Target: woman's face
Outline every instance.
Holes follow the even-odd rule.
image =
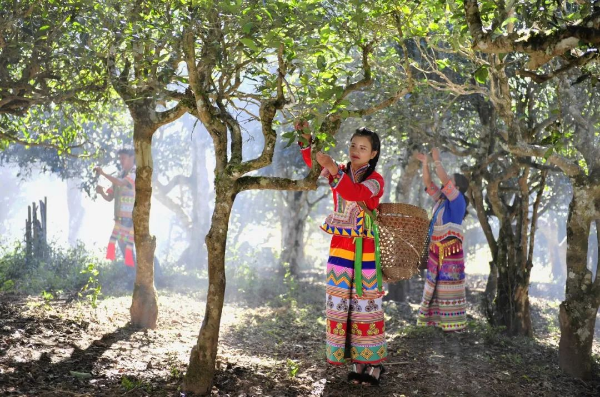
[[[377,151],[373,151],[370,139],[368,137],[360,136],[355,136],[351,141],[349,148],[349,155],[352,166],[362,166],[366,164],[377,155]]]

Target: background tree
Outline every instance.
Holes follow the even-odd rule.
[[[69,104],[69,111],[85,109],[90,102],[99,100],[106,90],[106,76],[102,61],[95,57],[93,47],[102,41],[106,35],[102,30],[93,28],[99,20],[92,12],[95,3],[87,0],[51,1],[43,2],[26,0],[16,2],[3,0],[0,4],[0,148],[6,148],[9,143],[26,143],[31,146],[40,145],[56,147],[67,151],[70,143],[82,141],[73,130],[63,130],[59,133],[50,126],[43,130],[32,130],[28,123],[32,117],[44,118],[57,111],[56,104]]]
[[[185,96],[177,91],[169,91],[169,84],[178,83],[178,67],[181,60],[181,35],[176,33],[181,31],[181,4],[157,0],[114,5],[120,12],[116,14],[106,14],[104,24],[113,27],[115,32],[109,47],[109,53],[104,55],[108,60],[108,67],[112,85],[127,107],[133,121],[133,139],[136,156],[136,197],[133,215],[137,263],[132,305],[130,309],[132,324],[139,327],[152,328],[156,327],[158,313],[157,294],[154,285],[154,255],[156,244],[155,237],[150,235],[149,226],[153,174],[152,139],[155,132],[161,127],[174,121],[187,112],[187,102],[179,100]],[[168,108],[162,105],[170,106],[174,103],[167,100],[174,100],[176,104]]]
[[[489,70],[499,77],[491,98],[499,115],[506,124],[508,147],[512,153],[525,157],[541,157],[562,170],[571,179],[573,191],[567,228],[567,281],[565,301],[560,306],[561,339],[559,351],[559,363],[565,371],[577,377],[589,377],[591,368],[591,342],[593,338],[594,320],[598,309],[596,289],[587,266],[587,244],[591,220],[596,215],[590,213],[590,201],[595,197],[593,184],[585,177],[591,174],[595,160],[588,156],[594,147],[583,129],[579,129],[580,136],[573,138],[586,143],[577,145],[588,155],[581,154],[588,172],[572,159],[557,154],[532,142],[523,142],[524,131],[513,112],[508,79],[502,75],[506,54],[525,54],[529,61],[517,72],[538,83],[542,83],[569,71],[588,64],[598,57],[600,11],[597,2],[562,2],[549,4],[545,7],[533,6],[529,3],[494,4],[487,2],[486,12],[482,12],[476,0],[464,0],[464,16],[476,50],[489,53],[496,61]],[[560,134],[552,134],[549,142],[561,141]],[[541,73],[537,70],[546,65]],[[494,70],[494,66],[500,66],[499,70]],[[491,29],[484,29],[484,23]],[[516,25],[520,29],[510,29]]]

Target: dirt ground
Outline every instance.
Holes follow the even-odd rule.
[[[212,394],[220,396],[367,396],[373,393],[382,396],[600,396],[600,372],[597,360],[594,379],[586,382],[572,379],[562,374],[557,365],[558,327],[556,319],[557,302],[532,298],[536,337],[532,339],[507,337],[485,325],[475,307],[479,299],[481,280],[471,280],[468,297],[471,305],[468,333],[445,335],[437,330],[413,327],[421,291],[416,282],[407,303],[387,302],[385,306],[390,357],[379,389],[350,385],[346,381],[346,368],[328,367],[324,361],[324,286],[313,282],[299,282],[296,297],[275,308],[256,301],[249,305],[230,298],[224,310],[218,359],[218,369]],[[157,330],[139,331],[128,326],[130,296],[104,298],[95,310],[81,302],[53,301],[46,304],[42,299],[12,294],[0,295],[0,395],[10,396],[181,396],[179,389],[191,347],[196,339],[204,308],[202,294],[178,294],[160,290],[160,318]],[[598,359],[600,348],[597,341],[593,348]]]

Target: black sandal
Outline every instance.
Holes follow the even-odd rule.
[[[368,365],[353,363],[352,367],[353,371],[348,374],[348,382],[350,382],[354,384],[360,384],[365,381],[364,376],[364,371],[366,370],[367,366]],[[362,371],[357,371],[357,365],[363,365]]]
[[[382,374],[385,373],[385,368],[382,364],[376,365],[372,365],[368,364],[362,376],[363,384],[367,384],[373,386],[378,386],[380,383],[380,379]],[[378,376],[377,377],[373,376],[373,370],[375,369],[379,369],[380,371]]]

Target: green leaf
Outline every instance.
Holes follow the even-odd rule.
[[[259,49],[254,42],[254,41],[248,38],[241,38],[240,41],[243,44],[247,47],[256,52],[260,51],[259,50]]]
[[[440,70],[442,70],[450,66],[448,59],[437,59],[436,62]]]
[[[501,26],[503,28],[507,25],[511,23],[515,23],[519,21],[518,18],[514,17],[510,17],[503,21],[503,22]]]
[[[48,25],[43,25],[45,26],[40,27],[39,31],[44,31],[49,29],[51,27]]]
[[[324,70],[325,69],[327,65],[325,57],[323,55],[319,55],[317,59],[317,66],[320,70]]]
[[[489,76],[489,74],[488,67],[484,65],[477,69],[474,74],[474,77],[477,82],[481,84],[485,84]]]
[[[249,22],[245,24],[244,24],[242,28],[242,31],[247,34],[249,34],[251,31],[254,25],[254,23],[253,22]]]

